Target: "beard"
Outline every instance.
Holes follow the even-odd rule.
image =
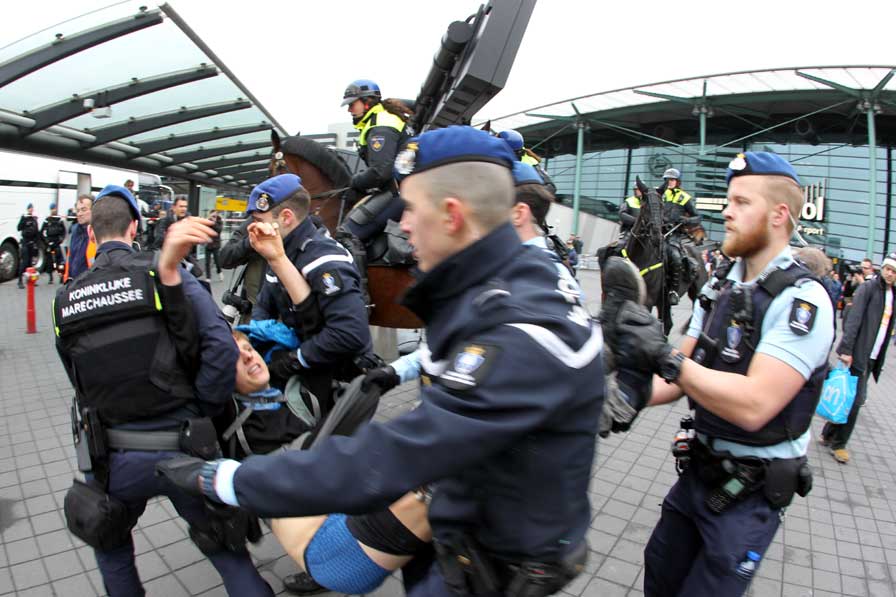
[[[727,233],[722,246],[722,250],[724,254],[730,257],[737,257],[748,258],[755,254],[767,246],[769,241],[768,220],[768,214],[763,214],[762,221],[755,223],[750,230],[739,229],[735,234]]]

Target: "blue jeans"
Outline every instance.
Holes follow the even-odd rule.
[[[148,500],[153,497],[163,495],[169,498],[179,515],[191,525],[203,525],[207,518],[202,499],[184,494],[165,479],[155,475],[155,464],[160,461],[184,455],[178,452],[117,451],[110,454],[108,493],[123,502],[128,508],[131,526],[135,524],[144,511]],[[127,544],[109,551],[94,550],[106,590],[110,597],[129,597],[145,595],[135,564],[134,546],[132,538]],[[225,587],[229,595],[273,597],[274,593],[257,571],[249,555],[222,551],[207,556],[223,578]]]
[[[645,597],[672,597],[680,595],[691,597],[738,597],[746,591],[751,581],[736,575],[737,566],[745,559],[747,551],[754,551],[763,557],[780,523],[778,510],[772,509],[760,491],[738,501],[718,515],[707,508],[704,501],[711,488],[705,487],[691,468],[680,477],[663,502],[661,518],[645,549],[645,566],[644,591]]]

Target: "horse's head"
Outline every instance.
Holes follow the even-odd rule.
[[[665,181],[660,188],[649,187],[640,178],[636,176],[636,184],[642,195],[640,212],[632,230],[632,239],[642,239],[655,246],[659,246],[662,241],[662,196],[666,188]]]
[[[272,150],[271,159],[268,168],[269,173],[271,177],[290,172],[290,170],[286,162],[282,148],[280,136],[275,129],[271,129],[271,134]]]

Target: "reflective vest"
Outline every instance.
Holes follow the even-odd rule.
[[[785,289],[807,279],[816,280],[806,269],[794,263],[786,270],[775,269],[751,287],[736,287],[732,281],[726,280],[717,300],[713,303],[704,303],[704,296],[700,301],[709,307],[705,316],[703,332],[694,350],[692,360],[713,370],[746,375],[756,347],[760,342],[763,319],[773,299]],[[718,438],[747,445],[768,446],[797,439],[808,430],[819,399],[828,368],[826,363],[813,371],[809,379],[786,406],[759,431],[749,432],[719,417],[695,402],[695,430],[712,438]],[[750,304],[749,297],[734,297],[735,293],[752,293],[752,312],[743,306]],[[819,320],[813,325],[827,325]]]
[[[89,270],[59,289],[53,303],[53,321],[61,352],[70,360],[80,408],[94,408],[104,424],[110,426],[159,416],[177,409],[193,399],[192,377],[181,364],[175,343],[167,330],[151,264],[154,255],[150,253],[133,253],[114,260],[104,252]]]
[[[626,204],[633,209],[641,209],[641,199],[636,196],[630,196],[625,199]]]
[[[673,189],[666,189],[663,198],[665,202],[670,202],[676,205],[683,206],[687,204],[692,198],[687,192],[685,192],[680,188]]]
[[[525,153],[524,153],[520,159],[521,162],[528,165],[535,166],[541,163],[537,159]]]
[[[375,127],[384,126],[394,128],[400,133],[404,131],[406,124],[402,119],[386,110],[382,103],[378,103],[374,105],[354,127],[360,131],[358,142],[359,146],[363,147],[367,147],[367,135],[370,129]]]

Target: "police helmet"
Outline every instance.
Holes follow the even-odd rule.
[[[672,168],[668,168],[663,174],[663,178],[664,180],[668,179],[672,179],[681,180],[681,173],[678,169]]]
[[[504,140],[515,153],[523,149],[524,143],[524,138],[518,131],[510,129],[499,133],[498,137]]]
[[[373,81],[364,79],[360,79],[351,82],[346,88],[344,94],[341,106],[345,106],[350,104],[356,100],[367,97],[372,97],[380,100],[382,96],[379,86]]]

